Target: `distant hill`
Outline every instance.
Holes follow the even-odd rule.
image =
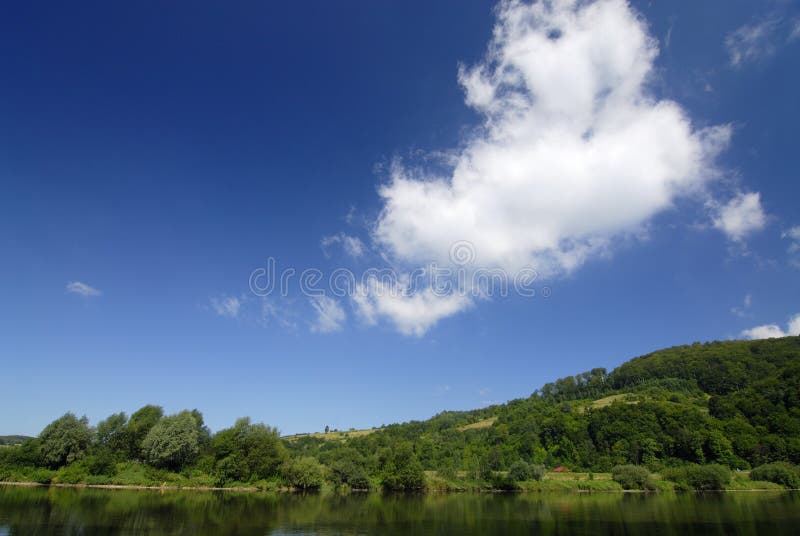
[[[655,467],[686,462],[715,462],[742,469],[778,459],[800,463],[800,336],[754,341],[724,341],[673,347],[634,358],[610,372],[600,367],[546,384],[529,397],[473,411],[445,412],[427,420],[391,425],[367,433],[294,435],[287,443],[288,448],[298,454],[315,456],[325,463],[352,451],[365,458],[380,456],[380,452],[401,442],[408,442],[426,470],[446,469],[469,470],[484,467],[502,471],[518,460],[606,472],[614,465],[628,463],[645,464]]]
[[[17,445],[21,444],[33,437],[21,435],[7,435],[5,436],[0,436],[0,446],[13,445]]]

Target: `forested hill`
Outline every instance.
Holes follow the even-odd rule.
[[[594,474],[611,472],[616,482],[578,483],[585,489],[607,489],[607,485],[659,489],[659,484],[650,482],[648,469],[668,478],[674,485],[698,489],[720,489],[730,483],[730,469],[755,468],[756,479],[800,489],[800,468],[780,462],[800,463],[800,336],[758,341],[731,341],[675,347],[633,359],[611,372],[598,368],[544,385],[527,398],[473,411],[444,412],[426,421],[397,424],[373,430],[321,433],[281,438],[275,428],[241,418],[230,427],[212,434],[198,409],[165,416],[162,407],[148,404],[130,415],[116,413],[94,425],[70,412],[48,424],[38,437],[0,448],[0,480],[121,485],[235,486],[315,488],[325,485],[355,489],[376,488],[401,489],[528,488],[556,466]]]
[[[754,341],[728,341],[672,347],[630,360],[609,373],[602,367],[544,385],[528,398],[469,412],[445,412],[428,420],[388,426],[368,434],[338,434],[328,441],[324,435],[296,437],[287,442],[291,451],[317,456],[323,463],[351,452],[366,459],[401,442],[409,443],[425,470],[507,469],[516,461],[604,472],[617,464],[634,463],[656,468],[688,462],[703,463],[716,462],[735,468],[745,468],[776,460],[800,461],[800,336]]]

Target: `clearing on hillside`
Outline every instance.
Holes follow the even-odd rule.
[[[337,431],[309,433],[303,433],[285,436],[281,438],[288,441],[292,441],[302,437],[311,437],[320,438],[326,440],[346,440],[350,438],[364,436],[372,433],[378,429],[376,428],[370,429],[342,431]]]
[[[470,424],[459,427],[458,430],[464,432],[462,431],[470,430],[488,428],[492,426],[496,421],[498,417],[490,417],[490,418],[483,420]]]
[[[615,402],[618,401],[629,404],[636,404],[640,401],[633,398],[630,393],[623,393],[621,394],[616,394],[612,395],[592,401],[588,406],[583,406],[578,409],[579,413],[583,413],[589,409],[597,409],[609,406]]]

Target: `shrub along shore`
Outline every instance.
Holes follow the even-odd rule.
[[[712,479],[686,481],[683,477],[674,482],[650,473],[637,465],[633,471],[625,470],[621,473],[571,473],[566,476],[545,475],[541,480],[510,481],[506,475],[497,475],[495,482],[464,478],[446,479],[433,472],[426,472],[425,487],[415,491],[433,493],[463,492],[492,493],[502,492],[543,493],[645,493],[699,491],[727,492],[750,491],[781,491],[798,490],[797,484],[786,484],[781,470],[780,476],[773,475],[760,480],[745,472],[732,473],[731,478],[725,482],[716,481],[712,471]],[[381,486],[364,489],[354,489],[344,485],[337,486],[326,480],[318,487],[301,489],[277,483],[255,486],[200,486],[183,484],[179,475],[159,483],[135,484],[68,483],[49,481],[0,481],[0,486],[42,486],[72,488],[147,490],[258,492],[289,493],[303,491],[316,491],[340,493],[355,493],[381,491]],[[793,478],[798,474],[797,468],[792,468]],[[648,474],[642,481],[637,475]],[[636,472],[632,478],[627,472]],[[497,479],[504,481],[498,487]],[[103,479],[91,479],[97,483]]]

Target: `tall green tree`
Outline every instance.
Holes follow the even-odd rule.
[[[178,414],[164,417],[152,427],[142,442],[141,448],[147,462],[157,467],[179,470],[194,459],[198,454],[200,446],[200,437],[197,421],[190,411],[184,411]]]
[[[145,438],[158,421],[163,417],[163,407],[152,405],[146,405],[141,408],[132,414],[126,426],[126,431],[128,442],[128,456],[133,459],[139,459],[143,458],[142,447],[142,443]]]
[[[302,490],[317,489],[321,487],[323,482],[323,469],[319,462],[313,457],[305,456],[288,460],[283,467],[283,474],[286,481],[290,486]]]
[[[211,434],[209,428],[205,424],[203,415],[198,409],[194,409],[190,412],[194,419],[195,419],[198,431],[199,442],[201,449],[209,445],[211,441]]]
[[[421,489],[425,487],[425,475],[421,464],[414,453],[411,443],[404,441],[398,444],[393,451],[384,469],[383,486],[389,489],[396,490],[410,490]]]
[[[217,472],[221,480],[229,482],[236,481],[243,482],[270,478],[278,474],[280,467],[288,457],[286,450],[276,429],[260,423],[256,424],[251,423],[249,417],[237,419],[233,427],[219,431],[212,439],[212,448],[216,458]]]
[[[129,439],[127,429],[127,415],[123,412],[113,414],[98,423],[96,430],[96,437],[99,446],[114,456],[120,458],[124,457],[128,452]]]
[[[86,417],[77,418],[73,413],[67,413],[49,424],[39,435],[40,451],[43,464],[53,468],[58,468],[71,463],[80,459],[85,455],[92,439],[92,433]]]

